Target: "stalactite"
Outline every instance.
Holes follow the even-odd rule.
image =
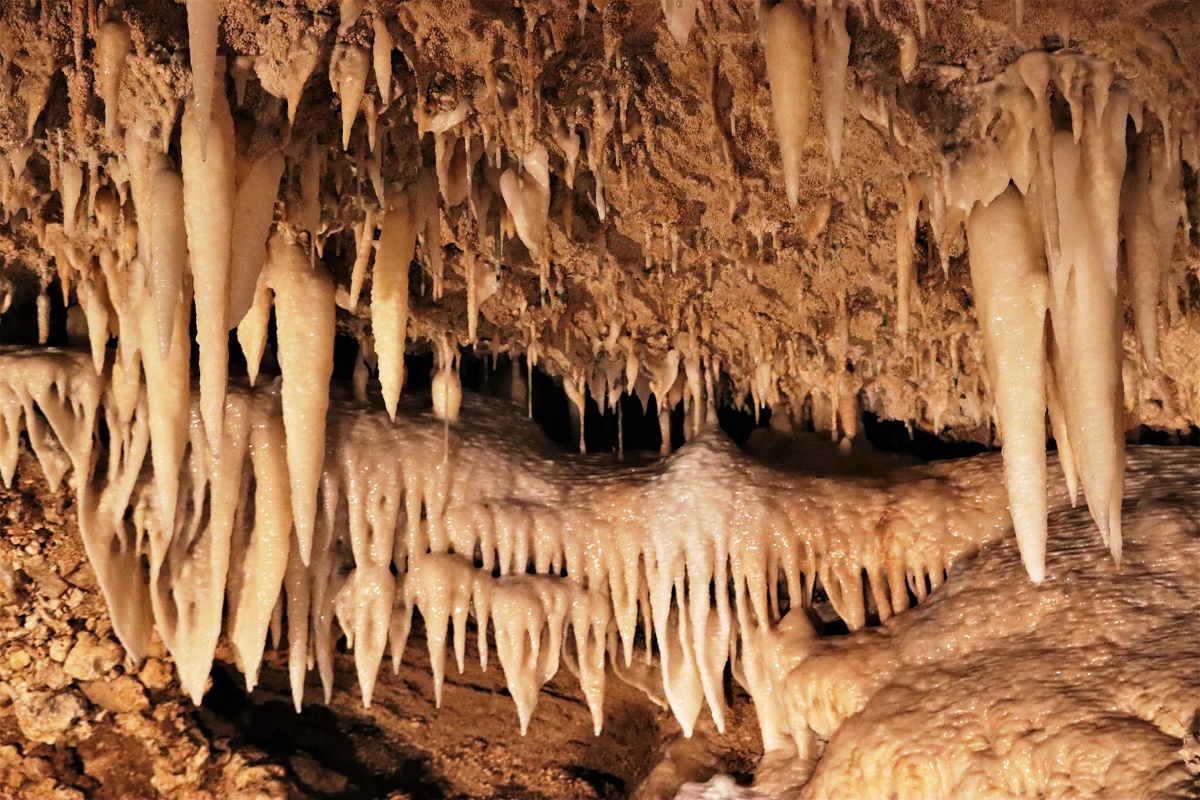
[[[281,389],[283,424],[286,435],[286,460],[291,489],[292,516],[301,558],[307,565],[310,556],[319,485],[325,450],[326,413],[329,403],[329,382],[332,374],[336,311],[333,281],[323,269],[312,267],[304,250],[281,234],[276,234],[269,244],[267,282],[274,294],[279,346],[279,360],[283,375]]]
[[[383,106],[386,107],[391,103],[392,64],[391,60],[394,41],[389,32],[385,17],[378,13],[373,16],[373,35],[372,56],[374,73]]]
[[[105,131],[110,136],[116,136],[119,122],[118,107],[121,84],[124,72],[125,62],[131,47],[131,35],[128,25],[119,20],[109,20],[103,24],[97,34],[97,61],[100,92],[105,108]]]
[[[983,332],[985,354],[1002,433],[1006,483],[1016,536],[1026,568],[1034,583],[1043,582],[1046,541],[1046,500],[1044,332],[1048,300],[1048,279],[1039,232],[1031,226],[1023,199],[1012,185],[999,198],[972,211],[968,225],[971,275],[978,321]]]
[[[798,204],[802,154],[807,135],[812,97],[812,74],[813,70],[812,39],[808,14],[797,2],[781,2],[770,10],[765,31],[765,47],[767,72],[770,85],[775,128],[779,143],[788,202],[794,209]]]
[[[704,430],[675,455],[641,471],[553,455],[523,420],[488,421],[506,408],[460,395],[450,339],[439,343],[441,386],[434,389],[436,415],[398,413],[395,420],[335,393],[316,471],[321,497],[310,546],[299,531],[290,545],[297,486],[296,455],[319,443],[307,426],[305,442],[293,436],[298,390],[326,397],[328,374],[298,373],[296,332],[318,329],[314,299],[329,294],[327,279],[312,272],[302,248],[276,236],[264,276],[277,291],[283,388],[230,388],[220,450],[208,450],[206,427],[193,404],[189,444],[180,475],[180,520],[166,528],[153,503],[128,526],[123,510],[159,488],[137,479],[151,433],[144,391],[128,424],[108,412],[116,397],[85,355],[0,351],[0,453],[7,453],[24,429],[49,474],[56,470],[57,441],[75,464],[84,535],[122,640],[133,654],[143,652],[153,623],[177,658],[188,657],[184,686],[198,700],[219,629],[221,584],[229,600],[226,626],[250,686],[254,685],[271,617],[283,590],[288,611],[309,615],[318,666],[330,663],[334,618],[354,650],[366,702],[386,641],[399,658],[414,607],[422,612],[439,696],[448,622],[453,618],[455,654],[462,664],[468,614],[473,611],[480,631],[494,630],[500,660],[523,725],[527,725],[540,687],[555,673],[568,640],[598,731],[610,623],[629,661],[640,615],[657,641],[662,679],[671,708],[688,731],[705,703],[723,726],[722,674],[737,636],[748,659],[755,627],[779,622],[766,593],[768,560],[784,574],[794,599],[819,575],[838,613],[855,629],[866,623],[860,572],[867,570],[873,586],[885,586],[883,574],[929,574],[968,555],[1008,530],[1003,494],[991,491],[999,467],[994,459],[935,465],[887,481],[821,480],[767,467],[744,456],[715,428]],[[144,535],[162,557],[149,585],[128,567],[135,543]],[[89,456],[101,410],[115,433],[106,467]],[[875,596],[876,605],[894,614],[909,604],[901,582],[899,590]],[[301,679],[309,664],[305,647],[289,649],[293,681]],[[836,513],[851,486],[859,499],[855,515]],[[685,590],[713,583],[733,586],[733,603],[726,594]],[[656,391],[665,397],[670,361],[657,370]],[[822,560],[834,541],[851,548],[834,560]],[[345,576],[335,553],[340,546],[352,560]],[[462,404],[456,425],[447,428],[451,403]],[[240,498],[254,486],[253,514]],[[402,592],[391,575],[393,560],[403,579]],[[613,470],[620,470],[620,492],[611,491]],[[61,389],[30,393],[41,382]],[[194,617],[176,613],[194,601]],[[480,570],[466,557],[483,553]],[[311,352],[331,352],[332,339]],[[292,684],[299,703],[302,681]]]
[[[197,340],[199,348],[201,406],[211,449],[218,452],[223,423],[224,399],[228,368],[228,345],[230,286],[230,265],[235,194],[235,158],[233,122],[222,86],[216,87],[210,107],[211,119],[202,119],[200,110],[190,107],[184,111],[181,138],[184,210],[197,316]],[[204,0],[193,0],[189,6],[205,6]]]
[[[371,318],[383,397],[388,414],[393,420],[404,381],[404,358],[409,307],[409,269],[415,251],[416,223],[407,191],[393,191],[391,195],[392,207],[382,218],[379,248],[372,273]]]
[[[823,0],[816,3],[815,35],[814,41],[828,154],[834,168],[840,167],[842,152],[842,143],[846,101],[846,89],[850,48],[850,38],[846,30],[846,6],[832,0]]]
[[[188,255],[183,178],[166,157],[161,156],[152,167],[150,190],[150,214],[145,223],[148,227],[151,249],[149,261],[150,279],[156,318],[156,337],[148,341],[157,341],[159,356],[165,360],[172,347],[179,307],[184,303],[183,292],[184,277],[188,271]],[[190,336],[185,332],[186,337],[190,344]]]
[[[666,706],[687,737],[706,709],[719,732],[729,715],[725,671],[753,696],[768,751],[788,751],[804,778],[858,696],[818,692],[824,674],[868,683],[895,668],[866,657],[857,671],[821,666],[830,649],[809,623],[820,585],[851,643],[889,636],[913,601],[924,603],[956,566],[1018,553],[1038,593],[1037,614],[1070,600],[1054,595],[1077,553],[1056,564],[1055,518],[1067,510],[1046,453],[1046,414],[1072,506],[1081,488],[1094,521],[1119,566],[1125,497],[1125,425],[1191,421],[1191,385],[1165,368],[1187,352],[1192,285],[1186,265],[1173,262],[1200,148],[1186,86],[1145,83],[1115,43],[1112,64],[1088,54],[1065,21],[1061,44],[964,62],[929,35],[925,0],[890,20],[839,0],[755,6],[755,21],[692,0],[662,0],[666,32],[624,39],[629,9],[598,8],[602,20],[584,28],[585,1],[564,26],[556,11],[523,7],[526,40],[519,49],[488,7],[462,35],[485,56],[484,74],[447,70],[441,50],[461,43],[407,7],[342,0],[335,20],[311,9],[273,11],[259,23],[276,25],[263,38],[243,12],[216,0],[185,0],[191,81],[147,34],[159,22],[121,4],[93,10],[85,30],[73,5],[75,60],[21,51],[0,78],[18,103],[15,145],[0,153],[0,304],[31,302],[41,345],[59,340],[50,294],[68,306],[66,348],[0,348],[0,476],[10,485],[26,442],[53,489],[66,485],[117,635],[131,658],[146,656],[156,634],[178,665],[182,689],[198,703],[223,634],[250,689],[258,682],[268,640],[286,645],[288,681],[298,711],[314,666],[331,697],[336,651],[350,649],[366,706],[386,652],[398,663],[419,610],[440,704],[448,655],[464,670],[470,629],[483,663],[497,657],[523,734],[543,688],[564,662],[578,677],[596,732],[602,727],[607,666]],[[567,398],[571,444],[582,452],[606,432],[587,429],[589,396],[603,415],[616,411],[616,457],[559,452],[505,403],[472,395],[472,358],[510,358],[514,379],[501,391],[532,414],[538,362]],[[913,468],[876,466],[861,415],[898,416],[910,432],[965,429],[1003,454]],[[655,403],[662,459],[625,454],[625,394]],[[429,394],[401,402],[408,348],[434,350]],[[764,421],[744,451],[732,445],[717,421],[722,402]],[[306,83],[319,66],[340,115],[307,108],[294,122]],[[826,162],[805,153],[814,81],[820,86]],[[1184,63],[1175,41],[1148,26],[1138,45],[1144,58]],[[333,382],[335,335],[358,342],[351,384]],[[576,63],[575,16],[582,36],[602,27],[604,62]],[[217,52],[223,11],[239,112],[234,121]],[[227,340],[235,327],[250,386],[231,377]],[[1141,369],[1126,355],[1124,293],[1128,292]],[[935,7],[937,34],[958,30],[959,10]],[[87,116],[89,74],[104,108],[104,122]],[[190,320],[195,313],[198,390],[192,388]],[[740,58],[760,32],[765,65]],[[960,642],[910,656],[937,663]],[[837,475],[812,474],[810,446]],[[774,174],[767,125],[777,136],[781,171]],[[701,107],[701,124],[662,117]],[[965,600],[949,591],[929,606],[951,607]],[[52,69],[66,63],[67,104]],[[574,185],[581,150],[589,173]],[[970,286],[963,287],[963,224]],[[888,246],[895,245],[894,308]]]
[[[228,325],[232,328],[238,326],[253,303],[255,290],[266,259],[266,244],[274,219],[276,201],[285,166],[283,153],[274,152],[257,159],[236,186],[231,241]]]
[[[220,14],[217,0],[186,0],[190,62],[193,85],[192,99],[190,104],[196,129],[200,159],[205,160],[207,149],[214,94],[218,89],[223,96],[223,89],[217,85],[217,43]]]
[[[362,101],[369,69],[371,65],[370,54],[362,47],[351,45],[344,47],[340,47],[335,53],[330,69],[330,80],[341,101],[341,138],[343,150],[348,150],[352,128]]]
[[[550,205],[550,177],[547,151],[544,146],[538,145],[523,156],[524,174],[520,175],[512,168],[505,171],[500,178],[500,189],[508,210],[512,214],[518,235],[535,258],[542,254]]]
[[[673,38],[680,47],[686,47],[690,32],[695,22],[696,6],[695,0],[661,0],[665,20],[668,30]]]

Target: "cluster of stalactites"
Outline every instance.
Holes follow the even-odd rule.
[[[409,333],[409,270],[415,257],[429,275],[435,300],[443,291],[442,211],[466,204],[482,239],[496,230],[495,265],[467,255],[464,266],[468,313],[466,342],[476,342],[480,306],[496,293],[504,239],[519,237],[540,271],[543,297],[549,290],[550,145],[562,152],[571,185],[585,127],[587,164],[596,177],[596,211],[605,218],[604,185],[614,124],[626,122],[625,101],[618,108],[602,94],[593,95],[590,132],[581,110],[561,120],[550,110],[552,129],[545,144],[533,138],[537,120],[503,112],[504,131],[490,130],[483,118],[491,106],[503,111],[494,80],[485,94],[434,113],[412,106],[419,136],[435,138],[435,163],[424,166],[409,186],[384,182],[384,143],[401,135],[381,115],[395,99],[392,70],[395,44],[383,14],[372,15],[369,49],[346,37],[364,11],[361,3],[342,3],[338,42],[330,59],[329,78],[341,106],[341,144],[354,158],[328,160],[328,145],[290,145],[286,153],[269,148],[252,160],[234,129],[223,77],[228,69],[241,104],[249,77],[257,72],[265,89],[287,101],[290,120],[315,63],[305,38],[288,54],[289,79],[281,84],[260,58],[218,55],[221,15],[216,3],[189,0],[186,7],[193,95],[187,98],[178,135],[179,164],[171,158],[174,120],[142,117],[137,109],[117,107],[131,49],[130,30],[120,10],[108,9],[95,40],[96,86],[104,105],[106,138],[100,146],[65,146],[60,131],[55,152],[42,152],[51,166],[51,190],[61,197],[63,224],[41,220],[39,201],[20,179],[36,143],[0,156],[0,186],[7,215],[28,212],[58,271],[65,303],[76,302],[75,329],[91,340],[99,370],[109,333],[120,336],[121,378],[134,379],[141,349],[129,320],[145,289],[153,296],[160,357],[167,361],[178,310],[186,327],[193,304],[198,335],[201,407],[215,447],[228,369],[227,331],[237,327],[253,379],[264,351],[261,336],[275,291],[264,278],[269,236],[296,237],[309,248],[310,269],[317,272],[325,238],[344,227],[323,206],[323,185],[331,175],[340,188],[350,171],[375,193],[351,224],[357,245],[348,287],[334,289],[334,304],[371,319],[370,335],[362,329],[363,361],[377,371],[389,409],[394,409],[404,382],[403,359]],[[332,306],[323,298],[305,309],[325,322]],[[38,304],[43,322],[50,320],[45,285]],[[449,357],[440,383],[458,381]],[[436,330],[429,335],[438,350],[446,337]],[[370,274],[369,306],[359,307]],[[536,351],[536,331],[523,343]]]
[[[155,629],[175,659],[185,691],[199,702],[219,636],[227,635],[250,687],[255,685],[269,632],[285,645],[295,703],[302,703],[306,672],[316,665],[329,697],[336,644],[343,636],[353,652],[365,703],[369,701],[385,649],[400,660],[415,609],[421,611],[439,698],[450,632],[461,670],[468,617],[474,617],[485,668],[489,628],[524,730],[542,686],[564,662],[578,675],[599,731],[606,668],[668,704],[689,735],[706,702],[719,728],[724,725],[723,675],[727,665],[756,698],[765,734],[777,741],[787,726],[773,701],[763,649],[787,607],[809,603],[819,584],[851,629],[866,625],[869,606],[884,620],[941,583],[949,566],[1008,528],[990,461],[879,482],[805,477],[750,461],[713,427],[672,456],[642,469],[554,454],[532,426],[502,402],[466,401],[454,429],[427,411],[399,410],[393,420],[380,405],[337,398],[327,414],[326,455],[319,470],[311,536],[298,524],[295,496],[309,466],[293,454],[287,377],[263,387],[229,386],[216,449],[200,397],[188,405],[181,439],[167,438],[174,469],[156,455],[162,436],[150,382],[127,388],[95,370],[83,351],[0,350],[0,473],[11,482],[22,432],[54,487],[70,473],[83,541],[107,601],[116,632],[133,658],[141,658]],[[271,279],[281,295],[298,279],[284,270]],[[108,444],[98,445],[102,417]]]
[[[562,197],[563,231],[571,237],[576,167],[581,155],[595,182],[594,211],[606,219],[605,181],[623,165],[620,146],[651,122],[627,110],[629,97],[593,92],[577,109],[527,108],[525,94],[517,91],[517,109],[501,99],[513,93],[492,75],[481,92],[432,109],[400,97],[392,67],[396,46],[385,15],[345,2],[327,75],[340,107],[340,135],[334,143],[290,143],[283,152],[256,139],[256,157],[248,156],[244,136],[234,136],[230,103],[244,100],[248,82],[257,74],[262,89],[286,101],[290,120],[320,57],[309,36],[292,44],[283,72],[268,65],[266,57],[219,53],[221,16],[215,3],[199,0],[186,4],[192,87],[177,134],[171,116],[147,118],[134,104],[118,108],[123,80],[129,90],[130,30],[120,10],[108,9],[93,51],[108,135],[96,149],[59,145],[45,154],[64,213],[62,225],[35,221],[59,272],[64,300],[76,302],[76,331],[92,341],[98,368],[110,333],[120,336],[118,379],[133,380],[143,359],[124,306],[137,307],[143,285],[153,296],[160,354],[166,362],[174,329],[194,314],[199,344],[200,391],[206,424],[218,432],[229,362],[226,331],[236,328],[253,379],[264,354],[266,324],[277,292],[265,284],[268,238],[296,239],[317,273],[327,238],[352,229],[356,248],[347,286],[334,286],[333,305],[370,322],[351,325],[360,342],[360,375],[378,377],[388,409],[394,410],[404,384],[404,353],[413,337],[427,337],[438,356],[443,416],[453,419],[457,355],[442,355],[447,341],[477,343],[480,307],[499,292],[506,239],[519,238],[540,278],[542,301],[554,305],[551,239],[550,153],[561,157],[568,192]],[[493,334],[493,351],[524,352],[531,366],[541,361],[564,382],[580,436],[589,394],[602,410],[618,409],[624,393],[657,401],[664,450],[670,448],[669,412],[683,402],[688,438],[713,414],[722,374],[730,377],[735,405],[750,395],[756,416],[762,407],[801,409],[810,391],[816,427],[853,438],[858,426],[858,388],[847,369],[806,371],[793,343],[753,341],[721,363],[709,343],[712,328],[692,310],[681,312],[665,347],[644,347],[616,320],[600,326],[590,364],[580,351],[522,313],[516,338]],[[840,158],[849,51],[845,3],[821,1],[809,8],[789,1],[763,11],[764,46],[789,201],[798,202],[800,165],[814,82],[820,89],[831,164]],[[474,222],[483,258],[469,248],[456,266],[466,288],[466,336],[410,314],[410,268],[417,263],[436,300],[445,290],[443,229]],[[0,156],[0,190],[6,211],[40,217],[20,178],[34,145]],[[419,152],[396,117],[411,114],[420,138],[434,138],[434,158],[409,185],[389,182],[391,154]],[[329,186],[357,185],[361,202],[329,209]],[[841,313],[831,355],[834,364],[846,364],[848,315]],[[306,308],[323,332],[334,310],[324,296]],[[673,274],[687,245],[673,229],[665,234]],[[307,528],[313,500],[297,483],[297,516]],[[829,218],[831,200],[818,202],[818,229]],[[291,383],[320,376],[285,367]],[[657,258],[647,229],[646,264]],[[183,354],[174,352],[177,393]],[[233,79],[234,97],[225,97],[225,72]],[[48,334],[49,298],[39,297]],[[347,156],[330,158],[339,145]]]
[[[1002,439],[1012,519],[1027,570],[1034,581],[1043,580],[1046,534],[1046,412],[1073,501],[1080,486],[1103,538],[1119,563],[1124,439],[1123,370],[1129,358],[1123,348],[1125,299],[1132,307],[1143,370],[1152,375],[1156,367],[1157,308],[1163,294],[1179,222],[1187,222],[1180,168],[1185,157],[1196,161],[1196,131],[1179,126],[1176,114],[1146,109],[1128,90],[1114,83],[1111,65],[1077,55],[1025,54],[992,84],[986,135],[938,175],[909,177],[897,221],[897,289],[900,334],[906,334],[909,300],[914,288],[913,249],[918,218],[924,209],[935,238],[944,243],[966,222],[970,268],[997,426]]]
[[[776,134],[778,139],[787,198],[793,208],[798,206],[804,147],[806,141],[813,94],[814,72],[821,93],[828,158],[835,169],[841,161],[849,59],[851,41],[846,29],[846,5],[828,0],[817,1],[814,14],[797,0],[784,0],[766,12],[763,29],[763,42]]]

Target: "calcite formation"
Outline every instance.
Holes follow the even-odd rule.
[[[1143,591],[1152,630],[1194,605],[1194,588],[1171,558],[1188,551],[1191,460],[1180,454],[1125,449],[1139,428],[1185,435],[1200,417],[1196,347],[1196,169],[1200,161],[1200,11],[1186,2],[944,5],[853,0],[482,5],[463,2],[229,0],[6,4],[0,18],[0,314],[0,475],[10,485],[24,441],[52,486],[73,493],[81,535],[119,639],[133,662],[162,641],[187,695],[199,705],[222,641],[254,688],[270,630],[284,647],[295,709],[315,668],[330,700],[337,649],[352,649],[363,702],[369,706],[386,652],[397,666],[419,612],[439,703],[450,646],[462,671],[470,628],[483,666],[494,651],[525,732],[542,688],[564,664],[576,675],[599,734],[608,680],[636,685],[669,708],[688,738],[703,712],[724,731],[732,680],[753,698],[764,749],[759,791],[915,795],[1187,792],[1191,761],[1176,754],[1191,729],[1178,707],[1194,653],[1129,637],[1111,641],[1112,680],[1154,700],[1112,701],[1124,715],[1106,728],[1099,703],[1039,704],[1039,677],[1074,648],[1104,649],[1077,629],[1088,613],[1131,625],[1142,607],[1114,601]],[[866,414],[1001,450],[971,461],[896,468],[875,462],[861,433]],[[524,420],[546,375],[560,388],[572,445],[587,451],[587,422],[616,419],[615,456],[562,453]],[[629,395],[656,416],[661,459],[623,453]],[[1002,661],[976,699],[1007,722],[969,720],[955,705],[971,660]],[[1109,745],[1072,743],[1092,730],[1116,742],[1134,717],[1149,726],[1140,756],[1099,764]],[[509,402],[476,398],[465,362],[510,364]],[[727,408],[771,423],[741,453],[717,424]],[[853,636],[828,642],[809,621],[814,596],[824,597]],[[936,750],[887,737],[907,727],[898,705],[905,695]],[[1009,590],[1016,611],[983,632],[960,620],[989,612]],[[1093,693],[1099,671],[1059,675],[1065,692]],[[416,357],[431,356],[428,393],[412,392]],[[815,431],[838,445],[824,450],[791,431]],[[743,792],[718,778],[705,791]]]

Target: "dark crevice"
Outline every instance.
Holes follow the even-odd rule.
[[[229,665],[217,664],[212,673],[212,683],[197,716],[209,739],[227,735],[233,748],[252,746],[264,751],[272,762],[288,765],[290,777],[305,788],[311,796],[336,800],[368,800],[400,791],[414,798],[446,798],[443,780],[432,771],[425,756],[395,747],[379,727],[365,717],[347,717],[319,704],[307,704],[298,715],[287,701],[275,700],[256,702],[247,695],[241,684],[241,677]],[[299,752],[326,769],[346,777],[345,786],[336,792],[305,784],[305,776],[297,773],[292,765]]]

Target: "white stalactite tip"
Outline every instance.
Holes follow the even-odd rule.
[[[237,338],[247,364],[248,375],[251,386],[256,385],[257,379],[269,332],[269,323],[273,300],[273,294],[269,285],[265,267],[259,277],[251,307],[244,316],[237,329]]]
[[[355,45],[341,46],[335,51],[330,69],[331,82],[340,99],[341,113],[342,149],[347,152],[353,125],[361,105],[371,64],[371,56],[366,49]]]
[[[796,2],[785,0],[769,10],[766,21],[764,46],[775,128],[779,143],[785,186],[789,204],[794,208],[798,205],[803,148],[807,137],[812,99],[813,62],[811,25],[808,12]]]

